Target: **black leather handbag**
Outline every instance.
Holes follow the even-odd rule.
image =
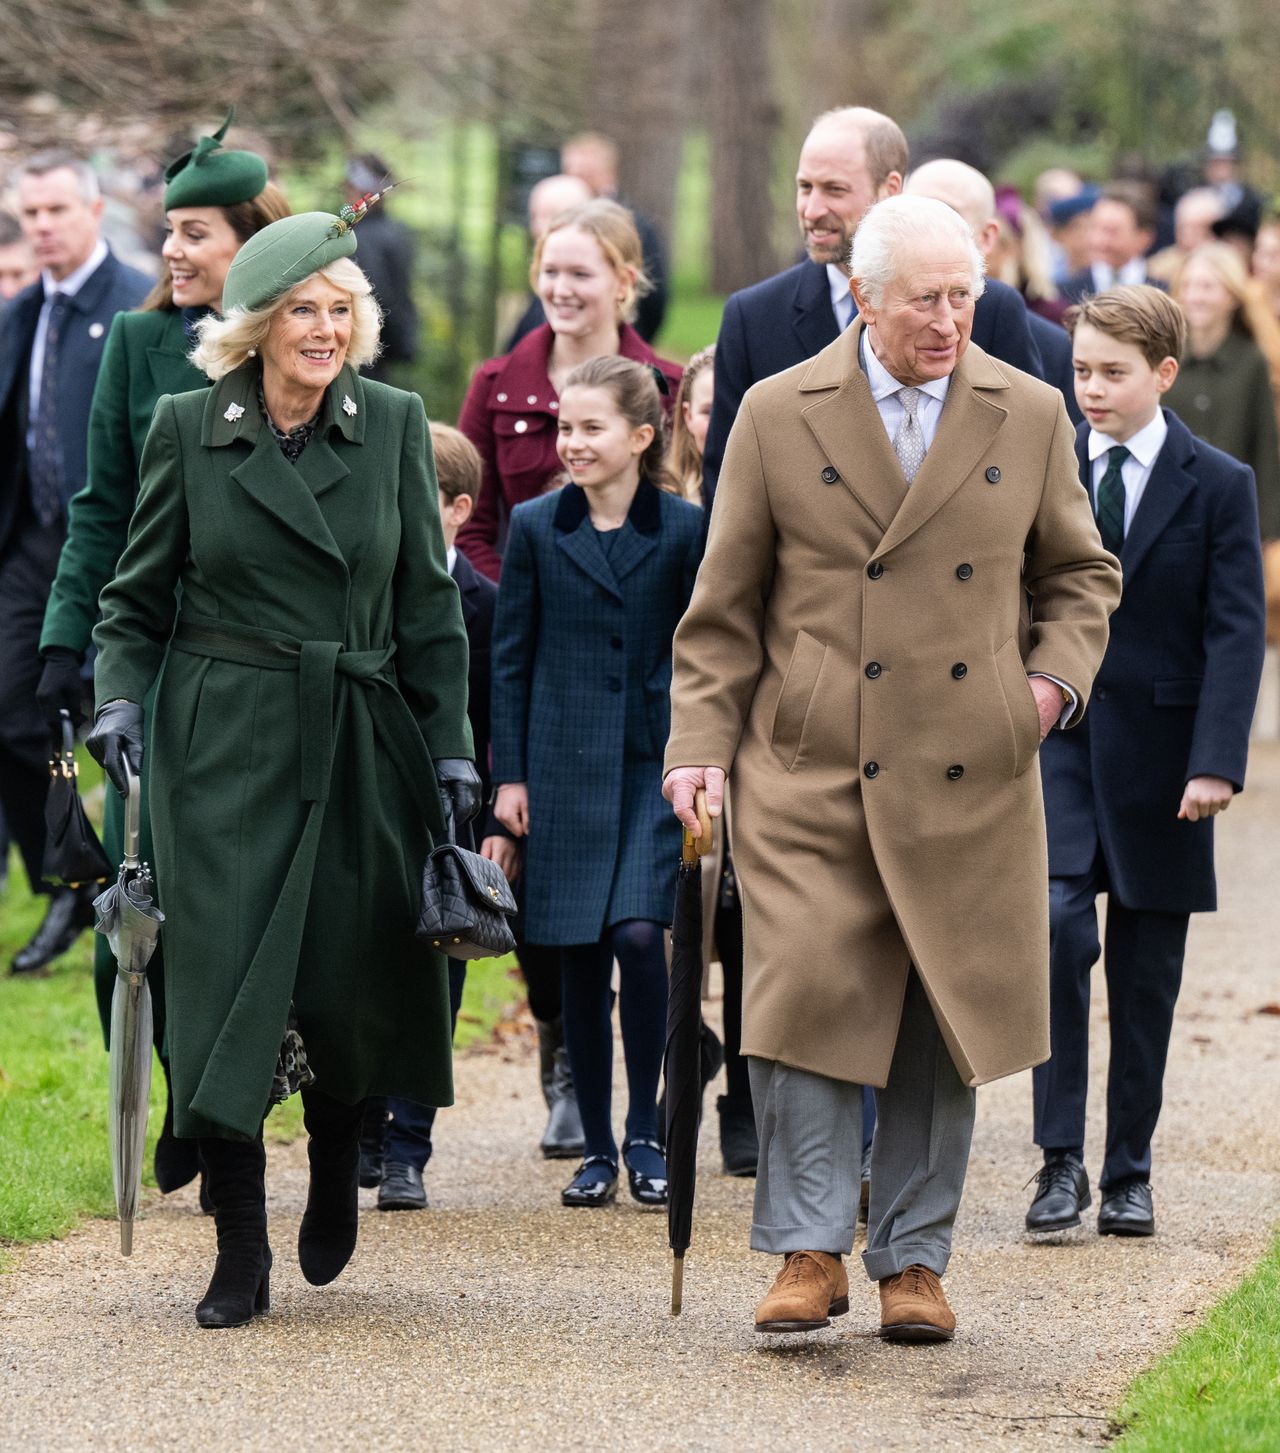
[[[437,846],[429,856],[422,874],[422,902],[416,932],[427,943],[450,958],[465,960],[500,957],[515,950],[515,940],[509,920],[518,912],[516,899],[499,865],[450,841]]]
[[[60,712],[61,742],[55,736],[50,757],[50,785],[45,807],[46,839],[42,868],[43,878],[55,885],[76,888],[88,883],[104,881],[115,876],[115,869],[108,859],[88,819],[78,792],[78,769],[74,753],[74,732],[68,711]]]

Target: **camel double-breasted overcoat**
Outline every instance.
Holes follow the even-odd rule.
[[[717,765],[729,771],[734,803],[734,853],[746,923],[743,1052],[851,1082],[886,1084],[911,964],[919,971],[959,1074],[973,1086],[1048,1058],[1048,914],[1045,828],[1037,760],[1040,721],[1027,673],[1047,673],[1073,688],[1078,721],[1107,642],[1107,620],[1120,595],[1118,563],[1103,548],[1075,466],[1072,429],[1057,391],[969,346],[953,374],[936,436],[916,480],[908,489],[859,362],[860,323],[810,361],[756,385],[746,394],[725,455],[704,563],[675,644],[672,730],[665,767]]]
[[[431,448],[421,399],[342,370],[326,392],[319,427],[295,465],[284,457],[258,406],[258,367],[250,362],[208,389],[160,399],[142,458],[140,497],[116,576],[103,592],[96,678],[98,704],[119,698],[141,703],[161,670],[149,740],[152,826],[165,915],[164,938],[175,1127],[179,1136],[252,1136],[261,1123],[291,1002],[320,1088],[350,1104],[369,1094],[399,1094],[430,1106],[452,1103],[451,1032],[445,961],[415,938],[423,862],[444,825],[432,760],[473,755],[466,715],[468,650],[457,589],[446,569]]]

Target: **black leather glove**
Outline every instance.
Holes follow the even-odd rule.
[[[447,818],[452,816],[455,831],[476,816],[481,804],[482,783],[474,762],[469,759],[438,759],[434,763],[442,804]]]
[[[60,722],[59,712],[64,709],[69,713],[73,726],[79,726],[84,716],[82,704],[83,688],[81,673],[82,655],[68,647],[48,647],[42,654],[45,663],[36,691],[36,700],[41,714],[56,731]]]
[[[98,710],[93,727],[86,738],[86,745],[91,754],[103,767],[109,779],[121,796],[128,796],[128,783],[124,768],[126,760],[135,777],[140,774],[143,754],[143,709],[141,705],[123,700],[108,703]]]

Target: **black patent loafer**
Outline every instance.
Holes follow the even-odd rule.
[[[1087,1173],[1081,1161],[1073,1155],[1056,1155],[1047,1161],[1034,1178],[1037,1188],[1025,1219],[1026,1231],[1035,1234],[1059,1232],[1078,1227],[1081,1223],[1081,1212],[1092,1203]]]
[[[1107,1190],[1103,1195],[1098,1218],[1098,1231],[1100,1235],[1113,1235],[1137,1237],[1153,1237],[1155,1230],[1151,1185],[1141,1180],[1130,1180]]]
[[[617,1163],[609,1157],[599,1155],[586,1158],[580,1166],[573,1180],[561,1191],[561,1204],[568,1207],[600,1207],[612,1202],[616,1197],[618,1177]],[[609,1172],[608,1178],[584,1177],[584,1172],[597,1164],[606,1167]]]
[[[377,1208],[382,1211],[422,1210],[428,1208],[428,1199],[423,1182],[422,1171],[411,1164],[389,1161],[385,1165],[382,1181],[378,1191]]]
[[[665,1207],[668,1202],[668,1183],[665,1175],[660,1177],[642,1174],[634,1169],[627,1160],[627,1154],[635,1146],[645,1146],[664,1156],[663,1148],[653,1139],[638,1137],[623,1143],[623,1158],[627,1165],[630,1194],[635,1201],[645,1206]]]

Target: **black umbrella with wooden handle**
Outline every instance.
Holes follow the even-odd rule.
[[[690,1243],[696,1180],[696,1155],[702,1103],[701,1057],[700,1053],[703,921],[701,857],[712,849],[713,826],[707,810],[705,791],[697,791],[694,805],[702,830],[696,838],[685,828],[672,923],[672,952],[664,1065],[666,1092],[666,1143],[669,1241],[673,1254],[672,1315],[679,1315],[682,1306],[684,1257]]]

